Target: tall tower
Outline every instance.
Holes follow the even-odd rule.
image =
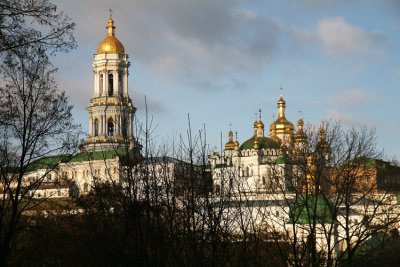
[[[89,117],[89,135],[83,147],[87,151],[101,151],[119,149],[128,147],[131,148],[135,147],[135,141],[132,134],[133,116],[136,110],[128,94],[128,69],[130,65],[127,55],[122,44],[115,36],[115,28],[111,13],[107,27],[107,36],[99,45],[92,64],[94,69],[94,90],[93,97],[87,110]]]

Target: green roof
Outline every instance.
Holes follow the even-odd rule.
[[[26,171],[29,172],[35,171],[41,169],[52,169],[57,168],[58,164],[61,162],[67,162],[71,159],[72,155],[68,154],[62,154],[64,155],[59,155],[44,157],[33,162],[29,164]]]
[[[98,151],[94,152],[86,152],[75,155],[69,162],[77,162],[90,161],[97,160],[112,159],[117,157],[117,156],[121,157],[127,154],[127,151],[124,149],[121,149],[117,150]]]
[[[382,160],[366,157],[360,157],[350,161],[342,166],[339,167],[339,170],[341,167],[348,166],[358,166],[363,165],[364,169],[381,168],[385,168],[385,166],[387,166],[391,165],[390,163]]]
[[[277,149],[281,146],[278,143],[269,138],[265,137],[257,137],[258,145],[259,148],[262,149]],[[246,141],[240,146],[240,150],[253,149],[254,147],[254,142],[256,137],[253,136],[253,137]]]
[[[314,218],[316,218],[316,223],[333,223],[333,217],[331,209],[332,205],[332,201],[324,196],[322,195],[309,195],[305,194],[302,195],[292,203],[290,205],[290,209],[289,214],[290,218],[289,223],[303,224],[307,224],[312,223]]]
[[[389,240],[389,236],[385,233],[380,231],[380,232],[373,233],[370,238],[363,242],[356,250],[354,254],[355,259],[356,258],[362,258],[366,257],[368,253],[369,253],[383,244],[384,242]],[[343,257],[343,261],[348,259],[347,251],[346,253]]]
[[[284,158],[278,158],[275,160],[275,164],[284,164],[288,163],[288,160]]]

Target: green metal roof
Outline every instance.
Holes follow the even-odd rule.
[[[281,146],[278,143],[269,138],[265,137],[257,137],[258,145],[259,148],[262,149],[267,149],[265,148],[273,149],[277,149]],[[240,150],[253,149],[254,147],[254,142],[256,137],[253,136],[253,137],[244,142],[240,147]]]
[[[306,194],[302,195],[292,203],[290,205],[290,209],[289,214],[290,218],[289,223],[304,224],[308,224],[313,222],[314,218],[316,219],[316,223],[333,223],[334,218],[331,209],[333,205],[331,200],[322,195],[311,195]]]
[[[288,160],[284,158],[278,158],[275,160],[275,164],[284,164],[288,163]]]
[[[117,156],[121,157],[127,154],[127,151],[124,149],[120,149],[118,150],[111,150],[103,151],[89,152],[81,153],[74,156],[69,162],[79,162],[88,161],[99,160],[112,159],[117,157]]]
[[[30,172],[35,171],[41,169],[52,169],[57,168],[58,164],[61,162],[67,162],[72,158],[72,154],[62,154],[64,155],[59,155],[44,157],[33,162],[28,165],[26,172]]]

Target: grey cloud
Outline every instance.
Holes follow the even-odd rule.
[[[163,114],[168,113],[168,108],[161,102],[151,97],[147,96],[146,97],[146,102],[145,100],[145,95],[141,93],[136,90],[131,90],[130,94],[132,99],[134,100],[133,105],[137,108],[137,112],[141,113],[145,113],[146,109],[146,104],[147,102],[147,109],[150,114],[158,113],[159,114]]]
[[[360,105],[364,105],[372,103],[377,101],[377,97],[372,93],[371,92],[367,92],[363,89],[353,89],[355,90],[350,90],[343,92],[339,92],[335,95],[329,95],[327,103],[330,104],[339,105],[348,108],[356,108],[360,106]]]
[[[257,14],[243,7],[241,2],[228,0],[213,1],[179,0],[159,1],[139,0],[128,4],[124,0],[113,1],[112,5],[115,10],[113,17],[116,25],[116,35],[121,40],[132,59],[148,65],[166,79],[185,77],[183,81],[187,85],[200,84],[204,81],[214,82],[216,88],[221,87],[215,78],[224,75],[228,80],[236,72],[244,73],[257,71],[272,63],[279,51],[279,42],[284,28],[279,21],[264,15]],[[105,28],[109,1],[101,0],[100,1],[60,2],[60,7],[73,15],[77,23],[77,34],[78,40],[91,45],[95,48],[105,34]],[[232,81],[232,88],[236,82]]]

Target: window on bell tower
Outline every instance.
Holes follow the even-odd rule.
[[[109,83],[108,90],[109,88],[108,93],[108,95],[111,96],[113,95],[113,88],[114,90],[113,86],[114,82],[113,84],[113,74],[109,74]]]
[[[114,134],[114,123],[112,118],[111,117],[108,121],[108,136],[113,136]]]
[[[97,136],[98,136],[99,123],[97,117],[94,122],[94,135]]]

